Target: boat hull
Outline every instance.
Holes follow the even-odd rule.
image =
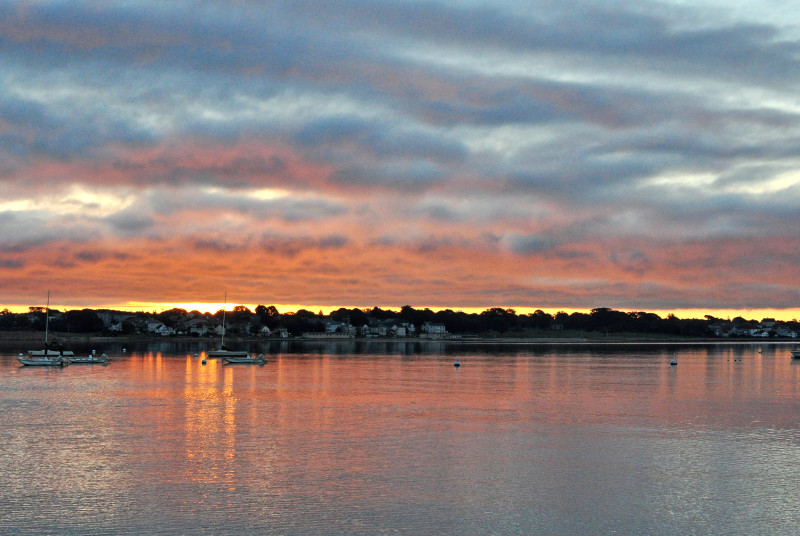
[[[28,366],[63,366],[69,364],[69,361],[60,356],[54,357],[47,357],[43,356],[39,357],[18,357],[18,361],[23,365]]]
[[[792,358],[795,359],[800,359],[800,350],[792,350],[791,353]]]
[[[110,359],[105,353],[100,356],[76,357],[69,358],[70,363],[77,364],[95,364],[93,363],[104,364],[110,362]]]
[[[245,357],[241,357],[229,356],[223,359],[228,363],[236,364],[243,363],[241,364],[247,363],[264,364],[265,360],[263,356],[255,357],[249,355]]]
[[[208,358],[217,358],[230,359],[228,358],[241,359],[250,358],[250,353],[243,351],[219,350],[212,350],[207,353]]]

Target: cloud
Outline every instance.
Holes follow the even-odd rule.
[[[795,233],[800,224],[800,124],[797,103],[800,33],[776,6],[754,2],[738,5],[572,0],[528,4],[501,0],[495,3],[309,0],[268,2],[178,1],[157,4],[35,3],[0,2],[0,240],[3,288],[39,286],[57,270],[78,293],[92,294],[91,278],[105,270],[119,280],[117,299],[197,300],[197,288],[222,287],[226,278],[248,282],[236,290],[254,302],[266,295],[297,303],[417,303],[422,305],[595,307],[600,304],[647,309],[688,306],[788,306],[798,282]],[[184,273],[180,286],[163,274]]]
[[[539,233],[526,235],[521,235],[512,233],[502,239],[507,245],[508,249],[513,252],[520,255],[539,254],[548,252],[554,249],[558,244],[558,240],[551,236]]]

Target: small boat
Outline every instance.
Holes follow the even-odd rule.
[[[459,368],[461,365],[459,360],[456,360],[454,363],[454,367]]]
[[[794,359],[800,359],[800,349],[793,349],[795,350],[791,350],[791,357]]]
[[[52,344],[58,349],[52,349],[48,347],[49,330],[49,290],[47,294],[46,317],[46,324],[44,346],[44,350],[29,350],[27,358],[23,354],[19,354],[18,360],[22,365],[31,366],[63,366],[69,364],[68,357],[74,354],[70,351],[64,351],[58,343]]]
[[[223,346],[218,350],[212,350],[207,352],[207,357],[212,358],[235,359],[250,358],[251,356],[249,352],[243,351],[230,350]]]
[[[63,366],[69,364],[70,362],[64,355],[40,355],[28,356],[18,355],[18,360],[22,365],[31,366]]]
[[[91,354],[85,357],[70,357],[69,360],[70,363],[79,364],[86,364],[99,363],[103,364],[108,363],[111,361],[110,357],[104,353],[99,356],[95,354]]]
[[[253,356],[248,354],[245,356],[238,356],[228,355],[223,358],[227,363],[237,364],[240,363],[251,363],[262,364],[266,362],[266,358],[262,353],[257,356]],[[231,352],[233,355],[239,352]]]

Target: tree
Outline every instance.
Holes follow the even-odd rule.
[[[174,328],[176,327],[179,321],[187,315],[187,310],[178,308],[174,308],[169,310],[164,311],[155,315],[154,316],[166,326]]]
[[[272,329],[279,327],[281,323],[281,315],[275,306],[271,306],[257,305],[255,312],[260,323]]]
[[[289,313],[282,316],[282,323],[291,334],[295,335],[299,335],[305,332],[324,331],[324,326],[314,313],[305,309],[301,309],[293,314]]]
[[[340,308],[335,311],[332,311],[330,315],[331,318],[339,322],[350,322],[350,311],[345,308]]]
[[[508,331],[517,327],[517,319],[515,309],[491,308],[482,312],[480,315],[487,329],[503,333]]]
[[[626,313],[608,308],[596,308],[591,310],[589,324],[585,328],[593,331],[618,332],[625,331],[630,318]]]
[[[530,323],[531,327],[542,330],[549,329],[552,325],[554,320],[552,316],[546,313],[538,309],[533,313],[527,316]]]
[[[67,322],[69,331],[81,333],[98,332],[103,331],[104,327],[104,323],[100,318],[95,311],[88,309],[80,310],[68,311],[65,316],[65,321]]]

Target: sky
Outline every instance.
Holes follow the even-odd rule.
[[[756,312],[780,318],[800,318],[800,15],[788,2],[764,0],[626,1],[571,0],[417,1],[344,0],[111,2],[0,1],[0,307],[42,306],[49,289],[54,303],[74,307],[241,303],[301,307],[421,307],[461,309],[578,310],[605,307],[633,311]]]

